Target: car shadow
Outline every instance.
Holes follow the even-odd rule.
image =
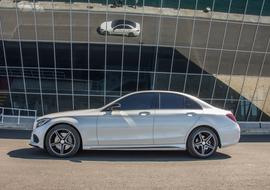
[[[183,161],[193,161],[216,160],[222,160],[232,158],[229,155],[222,153],[217,152],[216,154],[209,158],[205,159],[199,159],[191,157],[186,151],[121,151],[99,150],[94,150],[80,151],[76,156],[69,158],[58,158],[49,156],[47,152],[41,149],[35,148],[24,148],[20,149],[14,150],[7,153],[10,157],[15,158],[25,159],[44,160],[68,160],[73,162],[90,161],[104,161],[127,162],[160,162]]]

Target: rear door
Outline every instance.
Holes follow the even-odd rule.
[[[185,142],[185,137],[190,129],[196,122],[199,118],[202,111],[201,106],[189,98],[179,94],[169,93],[159,93],[159,108],[156,113],[154,124],[154,144],[181,144]]]

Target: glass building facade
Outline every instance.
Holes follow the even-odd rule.
[[[136,9],[134,0],[123,0],[121,7],[114,7],[114,0],[44,1],[22,1],[2,0],[0,6],[0,107],[11,107],[37,110],[39,115],[68,110],[96,108],[108,103],[125,94],[136,91],[153,89],[160,90],[170,90],[187,93],[198,97],[215,106],[233,111],[239,121],[270,121],[270,16],[270,1],[264,0],[139,0]],[[121,35],[103,35],[99,33],[99,28],[102,22],[110,21],[118,19],[134,21],[140,24],[141,30],[139,36],[133,37]],[[211,11],[204,11],[208,7]]]

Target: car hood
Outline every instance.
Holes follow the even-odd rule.
[[[101,113],[100,109],[87,109],[85,110],[69,111],[54,113],[42,116],[43,117],[41,117],[37,119],[47,118],[54,119],[52,118],[64,117],[68,117],[85,116],[95,116],[100,114]]]
[[[112,22],[113,21],[106,21],[108,22],[103,22],[100,26],[100,28],[104,30],[108,30],[112,28],[111,26]]]

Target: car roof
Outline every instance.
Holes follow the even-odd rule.
[[[114,27],[120,24],[124,24],[134,26],[132,27],[136,27],[136,23],[132,21],[128,20],[113,20],[112,23],[112,27]]]

